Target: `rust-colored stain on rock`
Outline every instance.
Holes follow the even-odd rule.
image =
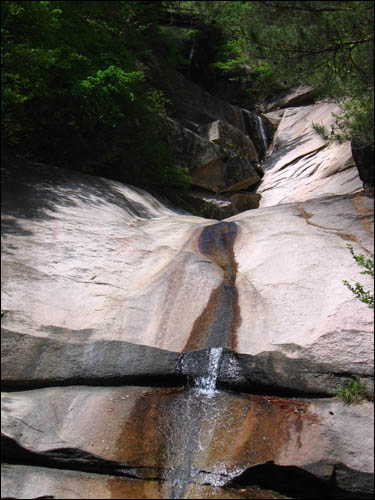
[[[320,424],[317,417],[309,411],[309,401],[243,394],[237,395],[218,391],[209,397],[195,390],[187,390],[183,388],[157,389],[142,391],[137,387],[138,397],[133,401],[134,406],[117,441],[117,451],[114,459],[140,469],[145,479],[164,479],[164,496],[173,486],[174,474],[179,473],[184,483],[185,496],[189,484],[193,481],[194,471],[230,475],[233,471],[242,470],[271,460],[283,464],[293,463],[296,458],[305,453],[306,443],[304,436],[308,427]],[[108,485],[114,498],[121,498],[122,490],[125,486],[109,480]],[[162,492],[156,484],[151,489],[156,498],[162,498]],[[147,491],[140,490],[138,498],[150,498]]]
[[[352,198],[352,202],[358,213],[362,216],[361,223],[365,230],[373,235],[374,233],[373,223],[374,213],[373,209],[368,207],[367,201],[368,195],[367,197],[365,192],[361,192]]]
[[[357,238],[353,235],[346,233],[340,232],[344,230],[343,228],[332,228],[313,223],[309,220],[313,217],[314,214],[308,213],[310,212],[305,211],[303,207],[297,206],[299,207],[296,207],[299,213],[298,216],[304,219],[306,223],[310,225],[315,227],[333,232],[346,241],[350,241],[357,242]]]
[[[183,388],[174,388],[150,389],[140,392],[138,387],[138,392],[129,403],[133,405],[130,415],[123,425],[122,431],[117,441],[116,445],[115,460],[121,462],[126,462],[131,466],[138,467],[165,468],[165,456],[164,452],[165,440],[165,435],[160,432],[160,427],[159,422],[161,413],[175,394],[180,394]]]
[[[238,303],[238,293],[235,285],[237,266],[234,258],[233,245],[237,232],[236,224],[223,222],[222,223],[206,226],[202,231],[199,238],[199,249],[202,254],[208,257],[223,270],[223,281],[211,294],[207,305],[204,311],[195,321],[189,339],[182,352],[206,348],[221,347],[236,349],[235,333],[241,322],[240,311]]]

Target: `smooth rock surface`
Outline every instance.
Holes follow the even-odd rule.
[[[2,278],[2,327],[12,332],[84,344],[101,340],[122,341],[181,353],[189,343],[197,321],[207,313],[212,320],[216,318],[215,291],[223,283],[224,270],[210,255],[202,253],[199,247],[199,238],[203,228],[215,224],[212,220],[180,215],[166,208],[144,192],[109,181],[42,166],[21,171],[15,165],[6,172],[12,177],[4,184],[4,204]],[[372,375],[373,329],[372,311],[356,299],[342,283],[345,279],[355,283],[359,279],[366,286],[371,287],[371,278],[359,274],[359,269],[346,247],[351,242],[356,252],[371,255],[373,251],[373,200],[362,194],[322,198],[318,200],[244,212],[228,220],[235,221],[238,231],[234,244],[234,260],[236,264],[235,288],[238,295],[238,317],[232,341],[236,351],[253,355],[276,350],[292,358],[331,364],[333,370],[368,376]]]
[[[178,351],[182,350],[196,319],[204,310],[211,292],[221,282],[222,270],[200,255],[196,247],[196,236],[201,227],[214,223],[201,218],[181,215],[166,208],[146,192],[110,181],[46,166],[18,168],[16,164],[4,166],[6,176],[10,176],[4,184],[2,237],[3,247],[2,270],[2,326],[13,331],[41,337],[63,336],[65,340],[73,339],[88,343],[96,339],[120,340]]]
[[[374,289],[371,276],[360,275],[360,269],[345,246],[349,243],[353,245],[356,254],[362,253],[368,258],[373,256],[373,199],[363,194],[327,197],[302,203],[288,204],[245,212],[229,219],[238,225],[238,233],[234,246],[235,259],[238,265],[237,284],[242,321],[237,330],[237,352],[253,354],[276,350],[294,359],[305,359],[332,364],[332,369],[373,376],[373,311],[355,297],[343,284],[343,279],[352,282],[360,281],[366,289]]]
[[[352,193],[362,189],[362,184],[351,153],[350,142],[339,144],[329,144],[312,129],[314,123],[323,125],[329,128],[334,119],[331,114],[339,112],[338,106],[333,103],[321,102],[314,105],[285,109],[273,139],[268,156],[263,164],[265,173],[258,191],[262,196],[260,207],[266,207],[291,202],[307,200],[330,194],[334,195]]]

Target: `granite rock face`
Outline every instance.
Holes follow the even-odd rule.
[[[268,498],[249,491],[250,485],[259,485],[258,494],[267,495],[262,489],[277,491],[282,482],[267,483],[266,479],[289,475],[287,493],[295,484],[318,488],[322,499],[330,488],[362,498],[371,497],[373,476],[372,401],[349,407],[331,396],[357,376],[371,389],[373,377],[373,313],[342,284],[343,280],[360,281],[369,289],[372,281],[363,275],[345,245],[351,242],[357,254],[373,255],[373,200],[363,191],[245,211],[221,222],[185,215],[180,210],[169,208],[143,190],[104,179],[10,157],[3,158],[2,357],[3,399],[2,408],[5,496],[24,498],[46,495],[95,498],[126,498],[136,494],[143,498],[195,498],[200,495],[221,498],[244,498]],[[62,491],[71,477],[70,492]]]
[[[313,124],[323,125],[329,128],[334,119],[332,113],[340,112],[338,106],[334,103],[321,102],[309,106],[289,107],[280,112],[270,114],[270,120],[281,119],[263,165],[265,173],[258,191],[262,196],[260,206],[264,207],[291,202],[304,201],[326,195],[338,195],[356,192],[362,188],[362,183],[352,156],[350,142],[341,144],[329,143],[317,134],[313,128]]]
[[[264,103],[262,107],[262,111],[268,112],[293,106],[310,105],[315,98],[316,94],[311,86],[303,85],[289,89],[282,93],[274,99]]]

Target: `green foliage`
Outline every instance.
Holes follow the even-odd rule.
[[[322,124],[312,122],[312,127],[318,135],[320,135],[323,139],[327,140],[331,140],[331,135],[328,130],[327,127]]]
[[[357,143],[361,146],[373,146],[374,128],[374,99],[367,96],[362,99],[352,99],[341,102],[342,114],[333,113],[333,117],[337,120],[331,126],[330,132],[326,127],[321,124],[313,124],[313,128],[320,136],[326,140],[341,143],[355,138]]]
[[[354,380],[349,383],[346,387],[336,392],[335,395],[348,404],[355,403],[359,403],[366,399],[369,399],[367,389],[365,384],[361,382],[359,378],[355,378]]]
[[[346,287],[362,302],[366,304],[370,309],[374,309],[374,297],[373,292],[364,290],[363,286],[358,282],[353,286],[346,280],[342,281]],[[364,275],[369,275],[374,277],[374,260],[366,259],[363,254],[357,255],[355,254],[352,245],[348,244],[347,247],[349,248],[350,252],[357,263],[359,267],[366,269],[360,273]]]
[[[136,94],[139,83],[144,80],[144,74],[140,71],[126,72],[119,67],[114,66],[110,66],[104,70],[98,70],[94,76],[90,76],[83,80],[79,81],[75,90],[76,94],[81,98],[82,104],[82,109],[86,117],[91,121],[96,120],[108,126],[114,127],[119,124],[119,120],[125,118],[125,110],[131,106],[137,99]]]
[[[355,140],[357,144],[373,145],[374,39],[373,31],[374,21],[374,3],[369,1],[256,1],[234,2],[201,1],[196,3],[202,17],[208,22],[215,22],[226,38],[219,53],[221,58],[215,65],[223,71],[241,74],[241,69],[245,64],[248,68],[247,77],[242,80],[255,102],[271,96],[274,92],[300,84],[311,84],[321,97],[333,97],[342,104],[342,113],[338,116],[334,135]]]
[[[49,162],[134,183],[167,184],[186,184],[186,173],[173,169],[170,153],[164,137],[163,122],[168,102],[160,92],[152,86],[146,76],[153,57],[152,48],[164,46],[165,52],[172,55],[167,64],[176,60],[177,49],[169,46],[169,40],[159,32],[158,21],[159,11],[151,5],[144,5],[140,2],[110,1],[5,1],[1,3],[2,21],[2,145],[9,149]]]

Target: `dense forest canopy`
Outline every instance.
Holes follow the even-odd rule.
[[[173,80],[173,70],[179,70],[190,76],[190,66],[196,64],[198,74],[215,74],[224,79],[236,81],[246,95],[248,104],[255,108],[259,103],[281,91],[299,84],[311,84],[322,97],[336,98],[343,106],[333,136],[355,140],[357,144],[373,146],[373,1],[230,1],[170,2],[102,1],[2,1],[1,5],[2,23],[2,143],[4,147],[31,157],[141,185],[163,185],[186,186],[189,180],[186,172],[173,166],[166,136],[165,117],[174,111],[162,81],[153,79],[154,67],[166,82]],[[191,9],[198,21],[191,27],[172,29],[165,24],[166,15],[173,7]],[[190,61],[188,50],[192,43],[196,47],[194,59]]]

